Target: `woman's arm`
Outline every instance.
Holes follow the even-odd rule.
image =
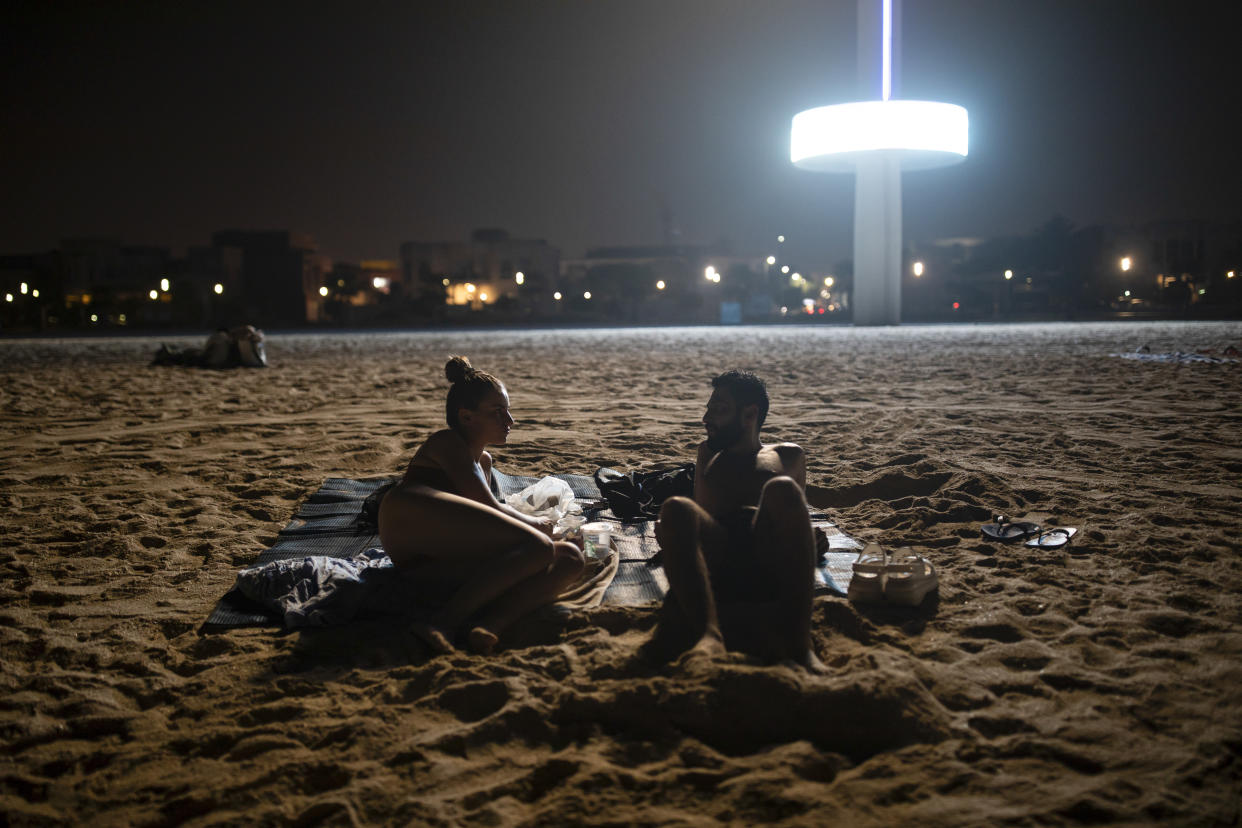
[[[490,489],[491,456],[485,451],[477,464],[465,443],[454,431],[444,430],[433,435],[424,446],[423,453],[443,469],[458,492],[463,496],[515,518],[550,536],[553,528],[552,522],[524,514],[497,499]]]

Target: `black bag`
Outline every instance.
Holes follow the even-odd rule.
[[[695,463],[688,463],[670,468],[622,473],[610,468],[602,467],[595,472],[594,479],[603,497],[616,517],[624,521],[654,520],[658,517],[660,508],[664,501],[673,496],[693,497]]]
[[[388,481],[364,499],[356,525],[359,532],[367,531],[372,532],[378,532],[378,514],[380,505],[384,497],[389,491],[400,483],[402,479],[398,478]]]

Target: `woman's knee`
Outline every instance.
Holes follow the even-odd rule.
[[[567,572],[579,573],[585,568],[585,561],[582,551],[573,543],[560,541],[554,543],[554,563],[557,568]]]
[[[521,546],[523,555],[534,564],[544,568],[549,567],[555,562],[558,553],[557,546],[548,536],[533,530],[525,535]]]

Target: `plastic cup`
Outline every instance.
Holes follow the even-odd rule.
[[[605,522],[592,522],[584,524],[580,527],[584,541],[583,550],[586,557],[596,559],[606,558],[611,552],[611,525]]]

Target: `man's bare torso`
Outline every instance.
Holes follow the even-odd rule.
[[[805,461],[802,449],[793,443],[780,443],[761,446],[757,452],[712,451],[706,443],[700,444],[696,466],[694,500],[717,520],[746,508],[757,507],[764,484],[775,477],[784,475],[793,478],[800,486],[805,487]]]

